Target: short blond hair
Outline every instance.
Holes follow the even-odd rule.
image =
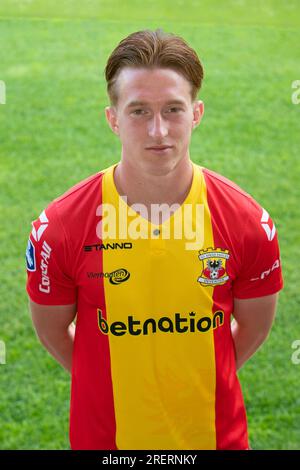
[[[116,86],[117,79],[122,69],[126,67],[139,68],[169,68],[174,70],[184,76],[191,85],[191,97],[193,102],[196,98],[201,86],[204,74],[202,65],[196,52],[187,43],[184,39],[176,35],[169,33],[165,33],[161,28],[154,31],[146,30],[135,32],[131,34],[121,41],[113,51],[108,59],[105,69],[105,75],[107,83],[107,91],[112,105],[117,105],[118,97]]]

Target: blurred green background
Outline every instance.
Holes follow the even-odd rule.
[[[292,342],[300,337],[299,267],[300,226],[299,195],[300,105],[292,104],[292,82],[300,78],[300,5],[298,0],[245,1],[241,0],[162,0],[142,1],[0,0],[0,79],[6,83],[6,105],[0,105],[0,182],[1,186],[0,217],[1,276],[0,289],[0,339],[6,344],[6,364],[0,364],[0,449],[68,449],[69,377],[38,343],[29,318],[25,288],[25,267],[24,254],[32,220],[36,218],[48,203],[75,183],[119,160],[120,152],[119,142],[106,125],[103,110],[107,103],[103,70],[109,54],[121,39],[133,31],[159,27],[183,36],[197,51],[204,65],[205,78],[200,98],[204,100],[206,112],[201,125],[193,135],[191,159],[224,175],[240,185],[268,210],[276,224],[279,235],[286,288],[281,293],[276,322],[268,341],[246,365],[239,374],[247,406],[251,446],[257,449],[300,449],[300,400],[299,389],[300,367],[291,362]]]

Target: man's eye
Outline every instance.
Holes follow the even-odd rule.
[[[137,110],[134,110],[133,109],[132,114],[137,115],[141,115],[146,113],[146,111],[142,109],[135,109]]]
[[[171,107],[173,108],[169,108],[168,112],[175,113],[177,113],[181,111],[182,109],[183,108],[175,107]]]

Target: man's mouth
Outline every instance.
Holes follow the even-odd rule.
[[[167,150],[172,148],[172,146],[167,145],[164,145],[160,146],[154,146],[148,147],[145,149],[150,150],[157,152],[163,151],[167,151]]]

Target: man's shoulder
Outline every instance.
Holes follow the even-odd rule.
[[[71,187],[62,194],[52,201],[60,206],[66,205],[70,203],[79,199],[85,198],[94,193],[95,190],[100,190],[100,186],[101,180],[106,170],[103,170],[91,175],[80,181]]]
[[[220,205],[229,205],[231,210],[235,210],[243,212],[243,208],[247,212],[249,209],[261,211],[262,207],[256,199],[234,182],[226,177],[212,170],[202,167],[201,167],[204,175],[207,191],[208,199],[213,200]]]
[[[209,181],[211,187],[217,187],[221,190],[231,194],[236,197],[240,196],[247,199],[253,199],[252,196],[243,189],[237,184],[231,180],[224,176],[214,171],[204,167],[201,167],[205,177],[206,181]]]
[[[57,220],[58,219],[63,226],[78,227],[82,225],[83,221],[87,221],[90,217],[94,217],[96,213],[97,208],[102,201],[102,177],[109,168],[105,168],[95,174],[91,175],[77,183],[61,195],[54,199],[46,208],[44,212],[46,217],[53,220]]]

